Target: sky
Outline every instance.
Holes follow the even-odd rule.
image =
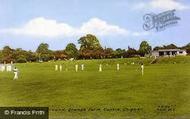
[[[35,51],[40,43],[48,43],[51,50],[63,50],[68,43],[75,43],[79,49],[80,44],[76,43],[78,39],[88,33],[93,34],[98,38],[103,47],[110,47],[114,49],[118,48],[127,49],[129,46],[138,49],[140,43],[145,39],[152,47],[165,45],[173,43],[179,46],[183,46],[190,42],[190,5],[190,1],[186,0],[0,0],[0,49],[7,45],[13,48],[21,48],[25,50],[30,50]],[[175,15],[181,18],[175,26],[167,27],[161,31],[156,31],[154,28],[146,32],[143,28],[144,21],[143,16],[150,13],[158,14],[175,8]]]

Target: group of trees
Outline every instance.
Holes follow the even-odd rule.
[[[150,54],[150,53],[152,49],[150,45],[149,45],[147,41],[142,41],[140,45],[138,50],[135,49],[130,47],[129,46],[127,50],[125,49],[117,48],[119,49],[114,50],[111,48],[102,48],[102,47],[97,37],[91,34],[88,34],[78,39],[78,43],[80,44],[80,48],[78,50],[75,44],[71,43],[68,44],[65,49],[61,50],[54,51],[49,49],[49,45],[46,43],[42,43],[40,44],[35,52],[29,51],[24,50],[20,48],[14,49],[10,48],[9,46],[5,46],[1,51],[0,49],[0,62],[7,62],[7,63],[12,61],[21,63],[26,62],[30,62],[56,60],[62,60],[74,58],[75,59],[92,59],[111,58],[118,58],[125,57],[123,58],[134,57],[138,57],[142,56],[143,58],[146,54]],[[179,48],[173,44],[171,44],[166,46],[160,47],[155,47],[154,50],[169,48],[169,49],[174,48]],[[190,43],[185,46],[181,48],[187,49],[187,52],[190,53]]]
[[[87,58],[87,59],[91,58],[95,59],[104,58],[119,58],[123,57],[127,58],[128,57],[141,56],[145,56],[145,54],[149,54],[150,53],[152,48],[151,47],[146,41],[142,41],[142,43],[140,45],[139,50],[136,50],[133,48],[128,47],[128,50],[119,48],[115,50],[114,50],[111,48],[102,48],[102,47],[99,42],[99,41],[96,37],[96,36],[90,34],[86,34],[88,35],[81,37],[78,41],[78,42],[80,45],[79,53],[79,57],[77,58]]]

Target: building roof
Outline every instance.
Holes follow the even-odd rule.
[[[159,50],[157,51],[185,51],[187,50],[177,49],[161,49]]]

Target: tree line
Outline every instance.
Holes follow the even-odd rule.
[[[148,43],[147,41],[142,41],[140,45],[138,50],[129,46],[128,45],[128,50],[119,48],[115,50],[111,48],[103,48],[100,43],[96,36],[91,34],[88,34],[78,39],[78,43],[80,44],[80,48],[78,50],[75,44],[71,43],[67,44],[67,46],[62,50],[58,50],[54,51],[49,49],[49,45],[46,43],[41,43],[38,47],[35,52],[29,51],[24,50],[20,48],[13,49],[8,46],[3,47],[3,48],[0,52],[0,62],[3,63],[3,62],[10,63],[11,61],[19,63],[32,62],[40,62],[54,60],[78,59],[96,59],[117,58],[122,58],[139,57],[143,57],[149,54],[152,50],[152,48]],[[161,46],[156,46],[153,50],[166,49],[176,49],[174,48],[186,49],[187,53],[190,54],[190,43],[182,47],[177,47],[177,46],[173,44]]]

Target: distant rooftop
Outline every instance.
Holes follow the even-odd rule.
[[[186,51],[182,49],[159,49],[161,50],[157,50],[160,51]]]

